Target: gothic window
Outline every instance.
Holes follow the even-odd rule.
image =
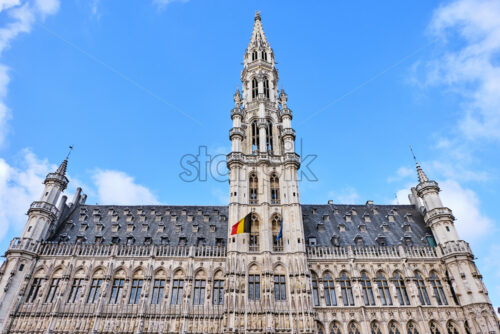
[[[43,282],[43,278],[37,277],[38,278],[34,278],[30,289],[26,301],[27,299],[27,303],[33,303],[36,299],[40,290],[41,286]]]
[[[87,303],[93,303],[97,302],[98,299],[100,294],[100,290],[103,282],[103,271],[100,269],[96,271],[92,280],[91,283],[89,294],[87,299]]]
[[[256,274],[252,274],[248,276],[248,286],[249,284],[248,291],[248,299],[251,300],[260,300],[260,275]]]
[[[352,321],[351,321],[348,326],[348,334],[361,334],[359,327],[359,326],[356,322]]]
[[[380,272],[379,271],[376,281],[378,287],[379,293],[381,300],[382,305],[392,305],[392,299],[390,293],[388,282],[384,275]]]
[[[200,270],[201,271],[198,271],[195,277],[194,286],[194,292],[193,305],[203,305],[205,300],[206,278],[204,271]]]
[[[433,321],[431,321],[429,325],[429,326],[431,333],[432,334],[442,334],[437,324]]]
[[[285,279],[285,275],[274,275],[274,286],[275,300],[277,301],[281,301],[286,300],[286,290]]]
[[[426,289],[425,282],[421,275],[417,272],[415,272],[415,282],[417,286],[420,301],[422,305],[431,305],[430,300]]]
[[[278,252],[284,251],[283,250],[283,239],[281,235],[280,237],[281,225],[282,221],[280,216],[276,214],[274,214],[271,220],[272,231],[273,245],[273,251]]]
[[[265,97],[268,98],[269,98],[270,94],[269,89],[269,81],[267,77],[266,77],[263,82],[264,94]]]
[[[399,303],[401,306],[406,305],[410,305],[410,303],[406,287],[405,282],[400,273],[396,272],[392,280],[393,280],[396,291],[397,296]]]
[[[322,323],[318,321],[314,322],[316,323],[317,333],[320,334],[324,334],[325,332],[324,333],[324,328],[322,324],[320,324]]]
[[[328,272],[323,278],[323,285],[324,289],[325,299],[326,306],[337,306],[336,296],[335,291],[335,283],[332,277]]]
[[[351,281],[350,279],[345,272],[343,272],[339,280],[341,288],[343,302],[345,307],[346,306],[354,306],[354,300]]]
[[[415,322],[411,321],[410,320],[407,324],[407,334],[420,334],[418,330],[418,328]]]
[[[223,305],[224,303],[224,283],[223,276],[221,271],[219,271],[215,274],[213,282],[213,304],[216,305]]]
[[[118,303],[121,298],[122,293],[124,285],[125,280],[123,279],[114,279],[113,281],[112,290],[109,303],[111,304],[115,304]]]
[[[84,279],[80,278],[75,278],[71,287],[70,294],[69,293],[68,303],[75,303],[78,299],[79,298],[82,291]]]
[[[256,174],[255,173],[251,173],[249,179],[249,204],[258,204],[258,179]]]
[[[257,60],[258,56],[258,55],[257,51],[253,51],[252,54],[252,61],[253,61]]]
[[[176,279],[174,279],[172,284],[172,291],[171,304],[173,305],[177,305],[181,304],[182,300],[183,290],[184,280]]]
[[[361,276],[360,282],[362,287],[363,296],[364,302],[366,306],[373,305],[375,305],[375,302],[371,282],[369,278],[365,272],[363,272]]]
[[[319,296],[319,292],[318,287],[319,289],[318,279],[317,275],[313,273],[312,278],[312,283],[313,297],[313,301],[315,306],[319,306],[320,305]]]
[[[273,127],[271,122],[268,122],[266,132],[266,151],[272,154],[273,150]]]
[[[162,300],[164,292],[165,283],[165,279],[155,279],[153,283],[152,299],[151,302],[153,304],[160,304]]]
[[[262,51],[262,59],[266,61],[267,61],[267,53],[264,51]]]
[[[45,300],[45,303],[52,303],[54,300],[57,294],[57,291],[59,287],[61,279],[59,278],[53,278],[51,281],[48,293]]]
[[[395,321],[391,321],[389,324],[389,334],[402,334],[399,328],[399,327]]]
[[[249,245],[249,251],[258,251],[259,249],[259,225],[260,227],[259,221],[257,215],[253,214],[252,213],[251,220],[250,234]]]
[[[433,289],[434,295],[437,301],[438,305],[448,305],[447,299],[440,279],[438,277],[434,271],[433,271],[428,279]]]
[[[252,81],[252,98],[256,98],[258,95],[258,82],[256,78],[253,78]]]
[[[128,303],[131,304],[138,304],[140,297],[143,285],[143,280],[141,279],[133,279],[132,281],[132,285]]]
[[[330,328],[330,334],[342,334],[341,327],[341,326],[338,322],[334,321],[331,325]]]
[[[370,326],[370,333],[373,334],[382,334],[379,323],[375,321],[373,321]]]
[[[280,204],[280,181],[278,177],[279,176],[274,173],[271,176],[271,204]]]
[[[450,334],[460,334],[460,333],[456,325],[451,321],[449,321],[447,325],[447,333]]]

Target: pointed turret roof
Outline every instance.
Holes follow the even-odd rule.
[[[416,166],[418,177],[419,183],[421,183],[428,182],[429,180],[427,177],[425,173],[418,162],[416,160]]]
[[[253,46],[260,45],[265,47],[268,46],[268,43],[264,33],[261,21],[260,13],[258,10],[255,15],[253,32],[252,33],[251,39],[249,45],[249,49]]]
[[[68,158],[66,158],[60,165],[55,173],[61,175],[61,176],[65,176],[67,168],[68,160]]]

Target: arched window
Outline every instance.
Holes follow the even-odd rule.
[[[358,324],[354,321],[351,321],[348,326],[348,334],[359,334],[361,333],[359,328],[360,328]]]
[[[323,282],[326,306],[337,306],[336,296],[335,291],[335,283],[332,277],[328,272],[323,278]]]
[[[460,333],[457,326],[452,321],[448,321],[447,328],[447,333],[450,334],[460,334]]]
[[[429,324],[429,329],[430,327],[431,334],[442,334],[440,330],[438,325],[437,325],[435,321],[431,321]]]
[[[407,324],[407,334],[420,334],[418,330],[418,328],[415,322],[411,321],[410,320]]]
[[[184,275],[183,273],[180,269],[175,272],[173,281],[172,282],[172,289],[170,305],[178,305],[182,304],[183,293],[184,281]]]
[[[340,277],[339,279],[344,306],[354,306],[354,300],[351,281],[350,279],[345,272],[343,272]]]
[[[115,272],[114,278],[112,282],[112,288],[110,297],[109,302],[111,304],[115,304],[120,303],[121,299],[122,299],[124,287],[125,279],[125,272],[123,269],[119,269],[119,270]]]
[[[316,325],[317,333],[320,334],[325,334],[324,328],[322,324],[318,321],[315,321]]]
[[[268,98],[269,98],[270,95],[269,90],[269,82],[268,78],[265,78],[263,82],[264,94],[265,97]]]
[[[258,204],[258,179],[256,174],[255,173],[251,173],[249,177],[249,204],[253,205]]]
[[[101,269],[97,269],[99,270],[96,270],[92,278],[89,294],[87,298],[87,303],[96,303],[100,297],[100,293],[101,289],[104,279],[104,271]]]
[[[318,278],[317,276],[314,272],[312,275],[312,283],[313,301],[315,306],[319,306],[320,305],[319,296],[319,292],[318,287],[319,289]]]
[[[389,324],[388,328],[389,330],[389,334],[401,334],[401,332],[399,326],[395,321],[391,321]]]
[[[434,295],[437,301],[438,305],[448,305],[447,299],[445,294],[444,291],[441,281],[434,271],[432,271],[430,275],[429,279],[428,279],[433,289]]]
[[[27,303],[34,303],[39,295],[41,291],[41,287],[44,281],[45,273],[44,269],[40,269],[35,274],[30,287],[26,300]]]
[[[252,150],[252,154],[256,154],[259,150],[260,140],[259,135],[259,131],[258,126],[256,121],[253,121],[251,125],[251,130]]]
[[[74,277],[70,292],[68,299],[68,303],[74,303],[78,301],[81,295],[85,278],[85,274],[83,269],[79,269],[76,273]]]
[[[378,287],[379,293],[381,300],[382,305],[392,305],[392,299],[391,297],[387,279],[385,277],[382,273],[383,272],[379,272],[377,276],[376,281]]]
[[[267,61],[267,53],[264,51],[262,51],[262,59],[266,61]]]
[[[285,278],[286,274],[284,269],[282,266],[278,266],[275,268],[274,279],[274,290],[275,300],[278,301],[285,301],[286,299],[286,282]]]
[[[280,237],[281,227],[282,221],[280,216],[278,214],[274,214],[271,219],[272,232],[273,244],[273,251],[274,251],[278,252],[283,251],[283,241],[282,234]]]
[[[219,270],[214,276],[213,285],[213,304],[216,305],[223,305],[224,303],[224,278],[222,273],[223,272]]]
[[[280,204],[280,199],[279,182],[279,178],[276,173],[273,173],[270,178],[271,198],[271,204]]]
[[[330,334],[342,334],[341,327],[342,327],[339,322],[335,321],[334,320],[330,326]]]
[[[252,54],[252,61],[253,61],[257,60],[258,56],[258,55],[257,51],[253,51]]]
[[[471,334],[472,332],[469,325],[468,321],[466,320],[464,323],[464,329],[466,333],[467,334]]]
[[[370,280],[366,273],[367,272],[363,272],[361,276],[360,282],[362,287],[363,296],[364,302],[366,306],[373,305],[375,305],[374,295],[373,294],[372,285]]]
[[[54,273],[50,282],[49,289],[45,299],[45,303],[52,303],[52,302],[56,301],[57,294],[60,284],[62,280],[63,273],[62,269],[57,269]]]
[[[396,272],[394,275],[393,279],[392,279],[394,283],[397,295],[398,300],[400,305],[402,306],[406,305],[410,305],[410,303],[406,287],[405,282],[403,278],[399,272]]]
[[[252,81],[252,98],[256,98],[258,95],[258,82],[256,78],[253,78]]]
[[[193,305],[203,305],[205,300],[206,278],[205,272],[203,270],[199,270],[196,274],[194,284],[194,286]]]
[[[158,269],[160,270],[157,270],[154,276],[152,295],[151,303],[154,304],[161,304],[163,299],[165,286],[166,276],[166,272],[162,269]]]
[[[422,305],[431,305],[430,300],[426,289],[425,282],[421,275],[417,272],[415,272],[415,282],[417,286],[420,301]]]
[[[250,268],[248,276],[248,299],[251,300],[260,300],[260,276],[258,268],[255,264]]]
[[[273,153],[273,127],[271,122],[268,122],[266,130],[266,148],[267,152]]]
[[[377,321],[373,321],[370,326],[370,333],[373,334],[382,334],[379,323]]]
[[[249,250],[252,251],[259,251],[259,235],[260,223],[258,218],[256,214],[252,214],[251,217],[250,237],[249,244]]]
[[[143,271],[140,269],[134,273],[133,277],[132,282],[129,299],[128,303],[131,304],[138,304],[138,303],[140,299],[143,286]]]

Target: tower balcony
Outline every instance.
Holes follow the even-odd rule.
[[[242,128],[240,127],[235,127],[231,129],[230,128],[229,135],[231,141],[235,136],[239,136],[242,140],[244,137],[244,132]]]
[[[452,255],[460,255],[460,254],[473,257],[473,254],[468,243],[462,240],[459,240],[455,241],[450,241],[445,243],[441,245],[443,256]]]
[[[420,196],[428,192],[429,191],[437,191],[439,192],[440,190],[438,185],[437,182],[430,180],[432,181],[428,181],[421,183],[419,183],[416,188],[417,192],[419,195]]]
[[[442,208],[435,208],[426,212],[424,216],[424,221],[429,225],[440,219],[444,219],[453,221],[455,218],[452,213],[451,209],[444,207],[440,207]]]
[[[286,107],[282,109],[280,113],[280,117],[289,116],[291,120],[293,118],[292,113],[292,111],[287,107]]]
[[[296,153],[285,153],[284,158],[284,163],[287,164],[294,164],[298,169],[300,166],[300,156]]]
[[[240,116],[240,118],[243,118],[243,112],[240,108],[236,108],[236,107],[231,110],[231,119],[234,119],[235,116]]]
[[[230,168],[232,164],[237,164],[235,163],[242,164],[243,164],[244,160],[244,156],[243,153],[239,152],[230,152],[226,157],[226,159],[227,167]]]
[[[281,135],[282,133],[282,137],[285,138],[289,136],[291,136],[294,141],[296,136],[295,134],[295,130],[291,128],[285,128],[287,129],[283,129]]]
[[[39,201],[35,201],[30,205],[30,209],[28,210],[28,214],[32,213],[33,212],[39,212],[47,214],[53,218],[54,220],[57,216],[59,211],[56,207],[56,206],[47,202]]]

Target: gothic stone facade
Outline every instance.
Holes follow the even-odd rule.
[[[244,57],[244,68],[241,74],[242,90],[235,93],[230,136],[233,151],[226,157],[230,174],[230,200],[228,206],[125,206],[85,204],[86,197],[79,188],[70,204],[62,194],[68,183],[66,176],[67,160],[45,179],[45,189],[39,201],[33,202],[28,211],[28,220],[20,238],[12,240],[0,272],[0,329],[5,333],[304,333],[446,334],[499,333],[498,321],[468,244],[457,236],[451,210],[442,206],[437,182],[428,179],[417,163],[418,183],[409,196],[411,205],[376,205],[369,201],[364,205],[304,205],[300,203],[297,173],[301,161],[294,148],[295,133],[291,126],[292,116],[284,90],[278,91],[278,73],[273,52],[263,32],[260,16],[256,15],[252,37]],[[250,233],[231,235],[231,225],[250,212],[252,217]]]

